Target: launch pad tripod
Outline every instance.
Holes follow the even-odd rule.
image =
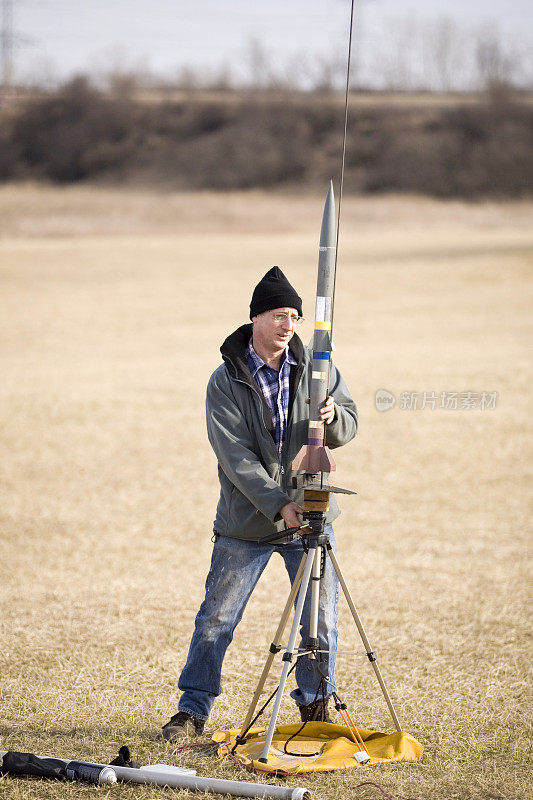
[[[253,723],[253,716],[276,654],[282,650],[281,642],[293,605],[296,599],[294,615],[287,646],[282,656],[283,666],[263,749],[259,761],[266,764],[274,733],[287,678],[294,660],[305,655],[314,659],[320,659],[318,631],[320,584],[325,559],[329,558],[336,574],[365,648],[366,656],[372,665],[397,732],[402,729],[377,663],[377,655],[371,646],[345,581],[325,528],[326,512],[329,506],[329,492],[353,493],[334,487],[317,485],[304,489],[304,525],[288,529],[263,539],[264,543],[301,537],[304,545],[304,551],[299,568],[292,586],[264,667],[238,738],[237,745],[246,742],[246,734]],[[309,637],[301,649],[295,647],[308,587],[311,581],[311,600]],[[329,676],[323,675],[326,682]]]

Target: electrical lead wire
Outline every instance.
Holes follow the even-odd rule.
[[[340,180],[339,201],[337,219],[336,241],[335,254],[335,268],[332,301],[332,312],[330,338],[332,343],[333,339],[334,302],[335,296],[336,278],[339,242],[339,238],[344,179],[348,116],[351,63],[355,0],[351,0],[350,22],[346,77],[344,117],[344,123]]]

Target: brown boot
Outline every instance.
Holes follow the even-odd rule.
[[[170,721],[163,726],[162,730],[162,734],[165,739],[172,742],[191,736],[200,736],[203,732],[205,722],[185,712],[179,712],[172,717]]]
[[[328,711],[328,704],[329,700],[324,700],[320,699],[306,706],[301,705],[298,707],[300,712],[301,718],[303,722],[318,721],[331,723],[332,721]]]

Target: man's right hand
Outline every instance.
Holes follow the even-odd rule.
[[[294,502],[289,502],[281,508],[279,512],[285,521],[287,528],[297,527],[301,526],[302,522],[297,515],[304,513],[304,509],[298,504]]]

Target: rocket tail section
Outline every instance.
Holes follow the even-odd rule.
[[[324,446],[304,445],[293,460],[292,469],[294,471],[302,470],[311,475],[314,475],[323,472],[329,473],[336,470],[336,465],[332,455],[328,447]]]

